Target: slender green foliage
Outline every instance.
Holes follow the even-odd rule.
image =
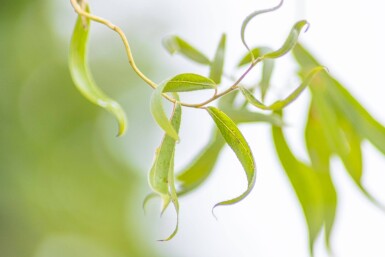
[[[368,191],[362,181],[364,173],[361,143],[366,140],[372,143],[381,153],[385,155],[385,128],[334,78],[316,60],[298,41],[300,33],[310,25],[304,20],[295,23],[285,41],[279,49],[273,50],[267,47],[257,47],[250,49],[245,40],[245,32],[248,24],[257,15],[277,10],[283,4],[283,0],[275,7],[253,12],[245,18],[241,28],[241,39],[248,51],[240,60],[237,66],[239,70],[249,65],[237,78],[224,72],[227,37],[223,34],[211,60],[185,40],[178,36],[169,36],[164,39],[163,44],[167,51],[172,54],[177,53],[191,61],[208,67],[208,74],[204,75],[189,73],[179,74],[158,84],[149,79],[136,65],[127,39],[120,28],[108,21],[90,14],[89,10],[75,0],[70,1],[79,15],[71,42],[69,66],[74,83],[87,99],[113,113],[119,122],[119,135],[125,131],[126,119],[122,108],[113,100],[104,95],[96,86],[89,71],[86,60],[88,34],[91,20],[103,24],[119,34],[124,44],[131,67],[142,80],[154,90],[150,102],[150,107],[153,117],[165,134],[159,147],[156,151],[154,161],[149,173],[148,181],[152,191],[145,199],[144,205],[152,198],[159,196],[162,201],[161,214],[172,202],[177,214],[176,229],[164,241],[170,240],[177,234],[179,221],[179,197],[196,190],[208,179],[214,170],[222,149],[227,145],[232,149],[243,168],[247,181],[247,187],[241,195],[218,203],[214,206],[232,205],[246,198],[253,189],[256,179],[256,164],[249,144],[237,124],[247,123],[252,124],[265,123],[271,126],[274,144],[277,156],[302,208],[308,231],[310,255],[313,255],[314,245],[320,233],[324,228],[326,248],[332,253],[332,235],[338,203],[337,191],[332,179],[330,161],[333,156],[338,157],[361,192],[374,204],[384,210],[384,206]],[[182,116],[182,108],[192,108],[198,111],[206,110],[216,125],[210,141],[206,144],[186,168],[174,175],[174,161]],[[288,105],[293,104],[306,88],[310,88],[311,96],[304,136],[307,151],[310,160],[307,164],[293,153],[285,137],[285,124],[283,111]],[[294,91],[285,98],[270,105],[265,105],[264,100],[269,91],[276,60],[290,52],[293,53],[300,69],[299,76],[302,82]],[[203,90],[213,89],[214,94],[203,103],[182,103],[176,93]],[[259,64],[263,65],[262,77],[252,85],[245,85],[243,80]],[[164,110],[163,99],[168,100],[174,107],[170,119]],[[218,84],[224,84],[224,76],[233,83],[218,92]],[[261,101],[254,96],[259,89]],[[242,98],[242,105],[236,100]]]

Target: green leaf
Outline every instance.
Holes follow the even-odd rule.
[[[205,148],[201,150],[199,155],[195,158],[188,167],[178,174],[177,179],[181,184],[181,188],[178,192],[178,196],[184,195],[196,189],[203,184],[210,175],[211,174],[220,154],[225,142],[222,137],[217,133],[213,133],[212,140]],[[229,112],[226,111],[227,114],[236,124],[241,123],[248,123],[267,122],[279,126],[283,126],[283,121],[279,115],[273,114],[268,115],[252,112],[245,109],[236,110],[229,107]]]
[[[326,86],[329,97],[332,98],[335,105],[346,117],[356,129],[360,136],[368,140],[380,151],[385,155],[385,127],[376,120],[346,89],[345,87],[334,78],[326,74],[321,77],[323,86]],[[317,61],[302,45],[298,44],[294,49],[293,53],[297,61],[304,71],[308,70],[319,65]]]
[[[189,59],[198,63],[206,65],[210,65],[211,63],[209,59],[202,53],[198,50],[182,39],[180,37],[176,36],[169,36],[164,39],[163,42],[164,47],[167,49],[170,54],[173,54],[178,53]]]
[[[294,155],[288,145],[285,137],[281,128],[276,126],[272,127],[273,138],[278,157],[291,183],[303,210],[303,212],[307,222],[309,237],[309,248],[312,256],[314,243],[320,233],[324,220],[324,203],[322,186],[319,174],[311,167],[298,160]]]
[[[173,203],[178,217],[179,211],[179,205],[176,193],[174,181],[174,159],[176,140],[172,137],[166,134],[165,135],[160,146],[156,152],[155,160],[149,174],[149,184],[153,191],[161,197],[163,202],[162,207],[162,214],[165,210],[171,201]],[[178,132],[180,127],[181,119],[181,107],[178,103],[174,107],[170,125],[171,124],[176,132]],[[178,218],[176,227],[171,235],[166,239],[161,241],[166,241],[172,239],[175,235],[177,233],[179,216]]]
[[[245,88],[244,87],[240,87],[241,91],[245,97],[248,102],[256,107],[261,109],[264,110],[280,110],[284,108],[295,100],[304,90],[311,82],[318,73],[322,71],[327,70],[323,67],[315,67],[310,73],[299,87],[294,90],[289,96],[282,100],[277,101],[271,105],[267,106],[255,98],[251,92]]]
[[[207,110],[210,115],[214,121],[224,139],[234,152],[241,163],[245,171],[247,177],[248,185],[247,190],[239,196],[230,200],[224,201],[216,204],[214,208],[221,205],[230,205],[238,202],[245,198],[251,191],[255,183],[256,175],[256,168],[253,156],[250,148],[247,142],[238,128],[234,122],[224,113],[218,109],[214,107],[208,107]]]
[[[119,127],[118,136],[124,135],[127,125],[127,121],[125,113],[121,106],[115,101],[106,96],[97,86],[94,81],[87,63],[88,42],[90,27],[90,20],[86,18],[86,27],[83,26],[82,18],[79,15],[74,29],[71,41],[69,56],[69,67],[72,79],[73,79],[74,83],[83,96],[93,103],[107,110],[113,114],[118,121]],[[89,12],[89,8],[88,5],[86,11]]]
[[[314,87],[319,91],[325,91],[323,98],[328,102],[323,105],[334,108],[324,115],[329,120],[327,125],[325,120],[322,127],[332,132],[327,135],[335,153],[339,156],[350,175],[364,195],[373,203],[378,207],[385,211],[384,205],[378,202],[362,185],[361,178],[363,174],[362,165],[362,155],[360,146],[362,139],[367,139],[385,155],[385,128],[368,113],[365,109],[336,79],[325,73],[321,75]],[[302,45],[298,44],[293,51],[295,58],[302,68],[302,72],[306,72],[319,64],[318,62]],[[336,118],[330,119],[335,113],[339,118],[336,124]],[[333,132],[337,123],[339,132]],[[340,146],[334,146],[337,142]]]
[[[305,131],[305,136],[307,149],[313,168],[319,175],[320,181],[322,188],[324,199],[324,203],[325,235],[325,243],[330,252],[332,252],[331,247],[331,238],[336,214],[337,202],[337,193],[331,178],[330,171],[330,160],[332,153],[325,135],[325,130],[321,120],[319,111],[313,101],[309,110],[308,119]]]
[[[303,20],[296,23],[291,30],[290,34],[289,35],[284,43],[281,48],[273,52],[266,54],[261,58],[265,59],[269,59],[267,58],[273,59],[278,58],[286,54],[294,48],[298,41],[298,40],[300,33],[305,26],[309,27],[309,23],[305,20]]]
[[[199,155],[194,159],[190,165],[177,175],[177,179],[181,184],[180,186],[181,188],[178,192],[178,196],[181,196],[194,190],[198,187],[208,178],[212,171],[217,161],[219,155],[223,147],[225,142],[222,137],[215,133],[214,132],[213,139],[205,148],[201,150]]]
[[[153,91],[153,93],[151,97],[150,108],[151,106],[151,112],[154,118],[158,124],[166,133],[168,135],[174,139],[175,140],[179,140],[179,137],[177,132],[172,125],[167,116],[163,108],[162,101],[162,96],[165,86],[166,88],[167,82],[165,82],[161,84]]]
[[[197,74],[187,73],[183,73],[185,74],[180,74],[172,78],[165,83],[166,84],[163,90],[163,92],[184,92],[200,90],[211,89],[215,89],[216,87],[216,83],[212,80],[210,79]]]
[[[282,0],[281,0],[279,4],[276,6],[272,8],[262,10],[258,10],[253,12],[247,16],[244,20],[242,24],[241,31],[241,39],[246,49],[250,51],[250,49],[247,44],[245,38],[245,31],[247,26],[252,19],[257,16],[262,14],[272,12],[280,8],[282,5],[284,1]]]
[[[216,51],[214,59],[211,64],[210,71],[210,77],[215,83],[220,84],[221,82],[223,71],[225,54],[226,40],[226,36],[227,35],[223,34],[220,41]]]

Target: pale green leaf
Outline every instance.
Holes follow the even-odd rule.
[[[330,252],[332,252],[331,247],[331,238],[336,214],[337,202],[337,193],[331,178],[330,171],[330,160],[332,152],[325,136],[325,130],[320,118],[320,114],[313,101],[309,110],[308,119],[305,131],[305,136],[307,149],[313,168],[319,174],[320,182],[322,186],[323,196],[325,231],[325,243]]]
[[[153,92],[151,98],[150,106],[151,108],[151,112],[154,118],[158,124],[166,133],[168,135],[174,139],[179,141],[179,137],[178,134],[168,119],[163,107],[162,100],[163,96],[162,96],[164,89],[168,82],[164,82],[159,85]]]
[[[257,16],[262,14],[272,12],[280,8],[282,5],[284,1],[282,0],[281,0],[279,4],[276,6],[275,7],[262,10],[258,10],[253,12],[247,16],[244,20],[242,24],[241,31],[241,39],[246,49],[250,51],[250,49],[247,44],[245,38],[245,31],[247,26],[252,19]]]
[[[213,139],[205,148],[201,150],[199,155],[192,161],[190,165],[177,175],[177,179],[180,183],[180,189],[178,192],[178,196],[181,196],[197,188],[208,178],[212,171],[217,161],[219,155],[223,147],[225,142],[222,137],[215,133],[214,132]]]
[[[321,180],[318,173],[311,167],[298,160],[294,155],[288,145],[281,127],[273,126],[272,129],[274,142],[278,157],[291,183],[303,210],[307,222],[309,237],[309,248],[312,255],[313,255],[313,246],[321,230],[324,220],[324,201]]]
[[[213,80],[197,74],[187,73],[183,73],[185,74],[180,74],[172,78],[166,82],[164,83],[166,84],[163,90],[163,92],[184,92],[209,89],[214,89],[216,88],[216,84]]]
[[[258,48],[254,48],[249,52],[239,61],[238,66],[239,67],[241,67],[252,63],[253,59],[253,58],[257,58],[261,57],[266,54],[272,51],[272,49],[267,47],[256,47]]]
[[[222,136],[216,133],[210,138],[214,138],[205,148],[201,150],[199,155],[195,158],[188,167],[178,174],[177,179],[181,184],[178,192],[178,196],[181,196],[194,190],[200,186],[210,176],[217,161],[221,150],[223,147],[225,142]],[[283,126],[283,122],[280,116],[276,114],[272,114],[268,115],[252,112],[245,109],[240,109],[238,110],[229,108],[228,112],[225,113],[237,124],[240,123],[249,123],[266,122],[278,126]]]
[[[220,84],[222,79],[224,63],[225,54],[226,42],[226,36],[227,35],[223,34],[220,41],[218,46],[213,60],[210,67],[210,76],[209,76],[215,83]]]
[[[164,47],[167,49],[170,54],[173,54],[178,53],[191,60],[201,64],[210,65],[211,63],[209,59],[202,53],[184,40],[177,36],[169,36],[164,39],[163,42]]]
[[[107,110],[113,114],[117,120],[119,125],[118,137],[119,136],[123,135],[127,126],[127,121],[125,113],[121,106],[102,92],[97,86],[92,76],[87,62],[88,42],[90,27],[90,23],[89,19],[85,19],[87,24],[84,28],[82,19],[79,15],[74,29],[71,41],[69,56],[69,69],[74,83],[83,96],[93,103]],[[87,6],[87,12],[89,12],[89,8]]]
[[[343,139],[345,141],[339,143],[339,147],[334,145],[334,152],[339,155],[345,167],[359,188],[369,200],[381,209],[385,209],[384,205],[378,202],[362,185],[361,178],[363,174],[362,165],[362,157],[360,145],[362,139],[367,139],[385,155],[385,128],[369,114],[369,112],[335,79],[326,73],[321,75],[314,87],[325,91],[324,101],[328,101],[324,105],[334,109],[329,111],[329,114],[324,115],[328,120],[335,112],[338,117],[338,124],[339,132],[329,133],[329,141],[335,144]],[[319,64],[313,56],[302,46],[299,43],[294,49],[293,53],[297,61],[300,65],[303,71],[306,72]],[[335,125],[329,125],[324,123],[324,129],[329,128],[328,131],[335,131]],[[329,120],[329,124],[335,122],[335,117],[333,121]],[[338,137],[342,134],[340,140]]]
[[[210,115],[211,116],[224,139],[234,152],[241,163],[245,171],[248,183],[247,190],[239,196],[230,200],[224,201],[217,204],[214,207],[221,205],[230,205],[238,202],[245,198],[251,191],[255,183],[256,175],[256,168],[255,163],[250,147],[235,123],[224,113],[218,109],[214,107],[208,107],[207,110]]]
[[[267,106],[260,101],[255,98],[251,92],[247,89],[243,87],[240,87],[241,91],[249,103],[258,108],[264,110],[280,110],[284,108],[293,102],[306,88],[311,82],[318,73],[322,71],[327,70],[323,67],[315,67],[308,75],[301,85],[294,90],[289,96],[282,100],[279,100],[268,106]]]
[[[172,137],[166,134],[165,134],[161,144],[159,148],[157,149],[155,159],[148,178],[149,184],[153,191],[157,194],[162,198],[162,213],[163,213],[171,201],[173,203],[178,216],[179,212],[179,206],[175,188],[174,179],[174,160],[176,140]],[[176,132],[178,132],[180,127],[181,119],[181,107],[178,103],[174,107],[170,125],[171,124]],[[178,228],[178,224],[179,216],[177,219],[177,225],[172,234],[166,239],[161,241],[166,241],[171,239],[176,233]]]
[[[294,48],[298,41],[298,40],[300,33],[305,26],[309,26],[308,22],[304,20],[303,20],[296,23],[291,30],[290,34],[289,35],[284,43],[281,48],[275,51],[266,54],[261,58],[266,59],[273,59],[278,58],[286,54]]]

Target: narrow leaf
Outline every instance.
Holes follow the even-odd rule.
[[[304,90],[311,82],[318,73],[322,71],[327,70],[323,67],[315,67],[310,73],[299,87],[294,90],[289,96],[282,100],[277,101],[271,105],[267,106],[255,98],[251,92],[245,88],[244,87],[240,87],[241,91],[245,97],[248,102],[256,107],[261,109],[264,110],[280,110],[284,108],[293,102]]]
[[[118,121],[119,127],[118,136],[123,135],[127,126],[127,122],[125,113],[121,106],[115,101],[106,96],[96,85],[92,76],[87,62],[88,42],[90,27],[90,19],[85,19],[87,26],[83,27],[83,19],[79,16],[74,29],[71,41],[69,57],[69,67],[72,79],[73,79],[74,83],[83,96],[93,103],[107,110],[113,114]],[[86,11],[89,12],[89,8],[88,5]]]
[[[199,155],[194,159],[190,165],[177,175],[177,180],[181,183],[180,188],[178,192],[178,196],[184,195],[196,189],[208,178],[212,171],[217,161],[219,155],[223,147],[225,142],[222,137],[215,133],[212,140],[205,148],[201,150]]]
[[[308,119],[305,131],[305,135],[307,150],[314,170],[319,174],[320,182],[322,184],[324,213],[325,231],[325,242],[330,253],[332,252],[331,245],[331,237],[333,230],[335,220],[337,205],[337,193],[330,174],[330,160],[332,153],[328,142],[325,136],[325,130],[321,120],[319,111],[313,101],[309,110]]]
[[[214,121],[220,132],[226,142],[232,149],[241,163],[245,171],[247,177],[248,185],[247,189],[244,193],[237,197],[233,199],[217,203],[214,207],[222,205],[230,205],[238,202],[245,198],[251,191],[255,183],[256,175],[256,168],[253,156],[250,148],[247,142],[238,128],[234,122],[224,113],[218,109],[214,107],[208,107],[207,110],[210,115]]]
[[[223,34],[220,41],[218,46],[213,60],[211,64],[210,71],[210,77],[215,83],[220,84],[221,82],[223,71],[225,54],[226,40],[226,36],[227,35]]]
[[[163,41],[164,46],[170,54],[173,54],[178,53],[189,59],[198,63],[206,65],[210,65],[211,63],[209,59],[202,53],[184,40],[177,36],[168,36],[170,37],[166,37]]]
[[[303,20],[296,23],[291,30],[290,34],[289,35],[284,43],[281,48],[273,52],[266,54],[261,58],[266,59],[273,59],[278,58],[286,54],[294,48],[298,41],[298,40],[300,33],[305,26],[309,26],[308,22],[304,20]]]
[[[291,183],[303,210],[303,212],[307,222],[309,237],[309,248],[312,256],[313,254],[313,246],[321,230],[324,220],[324,215],[323,194],[322,187],[318,173],[311,167],[298,160],[294,155],[288,145],[285,137],[283,133],[282,128],[274,126],[272,128],[273,138],[276,150],[281,163]]]
[[[245,38],[245,31],[247,26],[252,19],[257,16],[262,14],[272,12],[280,8],[282,5],[284,1],[282,0],[281,0],[279,4],[276,6],[272,8],[262,10],[258,10],[253,12],[247,16],[244,20],[242,24],[241,31],[241,39],[244,45],[249,52],[250,50],[250,49],[247,44]]]
[[[163,108],[162,99],[162,94],[167,84],[167,82],[165,82],[161,84],[153,91],[153,93],[151,97],[150,108],[151,106],[151,112],[154,118],[158,124],[166,133],[168,135],[174,139],[175,140],[179,140],[178,134],[172,125],[167,116]]]
[[[174,138],[166,134],[165,135],[160,146],[157,150],[155,160],[149,174],[149,184],[153,191],[161,197],[163,202],[162,207],[162,214],[165,210],[171,201],[173,203],[175,208],[178,216],[179,212],[179,206],[175,191],[174,178],[174,157],[176,141]],[[176,132],[178,132],[180,127],[181,119],[181,107],[178,103],[174,107],[170,125],[171,124]],[[177,225],[173,233],[166,239],[161,241],[166,241],[171,239],[175,235],[177,231],[179,217],[177,220]]]
[[[163,92],[184,92],[200,90],[211,89],[215,89],[216,87],[216,83],[212,80],[210,79],[197,74],[187,73],[183,73],[185,74],[180,74],[172,78],[165,83],[166,84],[163,90]]]

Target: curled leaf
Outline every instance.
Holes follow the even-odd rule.
[[[245,38],[245,31],[247,26],[252,19],[257,16],[262,14],[272,12],[280,8],[282,5],[284,1],[282,0],[280,0],[280,3],[276,6],[272,8],[262,10],[258,10],[253,12],[247,16],[244,20],[242,24],[241,31],[241,38],[242,42],[248,51],[250,51],[250,49],[247,44]],[[252,59],[253,58],[254,58],[252,54],[251,52]]]
[[[326,68],[324,67],[315,67],[310,73],[299,87],[294,90],[289,96],[282,100],[277,101],[271,105],[267,106],[255,98],[251,92],[247,89],[243,87],[240,87],[242,93],[245,97],[248,102],[256,107],[261,109],[264,110],[280,110],[284,108],[293,102],[303,91],[311,82],[316,75],[320,72],[326,70]]]
[[[307,26],[306,30],[305,31],[309,28],[309,23],[305,20],[303,20],[296,23],[291,30],[290,34],[289,35],[284,43],[281,48],[273,52],[267,53],[261,58],[266,59],[275,59],[280,57],[286,54],[294,48],[298,41],[298,40],[300,33],[305,26]]]
[[[71,41],[69,56],[69,67],[72,79],[73,79],[74,83],[83,96],[93,103],[107,110],[113,114],[118,121],[119,127],[118,136],[124,135],[127,125],[127,121],[125,113],[122,107],[118,103],[107,96],[98,88],[91,74],[87,61],[88,41],[90,26],[90,19],[85,19],[87,26],[83,26],[83,20],[79,15],[74,29]],[[89,8],[87,5],[86,11],[89,12]]]
[[[223,71],[224,62],[225,54],[226,40],[226,36],[227,35],[223,34],[220,41],[218,46],[213,60],[211,64],[210,71],[210,77],[215,83],[220,84],[221,82]]]
[[[157,149],[155,159],[152,167],[150,171],[148,180],[150,186],[154,192],[162,198],[162,213],[163,213],[171,201],[173,203],[178,216],[179,212],[179,205],[176,193],[174,181],[174,159],[176,140],[172,137],[167,134],[166,133],[159,148]],[[171,120],[171,124],[176,132],[180,131],[179,130],[181,119],[181,107],[178,103],[174,107],[174,109]],[[179,216],[178,218],[176,227],[172,234],[166,239],[161,241],[166,241],[171,239],[176,233],[178,228],[178,224]]]
[[[165,86],[163,90],[163,92],[184,92],[200,90],[211,89],[215,89],[216,87],[216,83],[211,79],[202,76],[197,74],[187,73],[183,73],[185,74],[180,74],[172,78],[166,82],[165,81]]]
[[[163,45],[171,55],[172,54],[178,53],[189,59],[198,63],[206,65],[210,65],[211,63],[210,61],[205,55],[181,38],[177,36],[168,36],[170,37],[166,37],[163,41]]]
[[[229,205],[234,204],[240,201],[246,197],[251,191],[255,183],[256,175],[256,168],[254,158],[252,154],[251,150],[247,142],[235,123],[224,113],[218,109],[214,107],[208,107],[207,110],[210,115],[214,121],[221,134],[226,142],[234,152],[241,163],[245,171],[247,177],[248,185],[247,190],[239,196],[230,200],[224,201],[216,204],[214,208],[221,205]]]

